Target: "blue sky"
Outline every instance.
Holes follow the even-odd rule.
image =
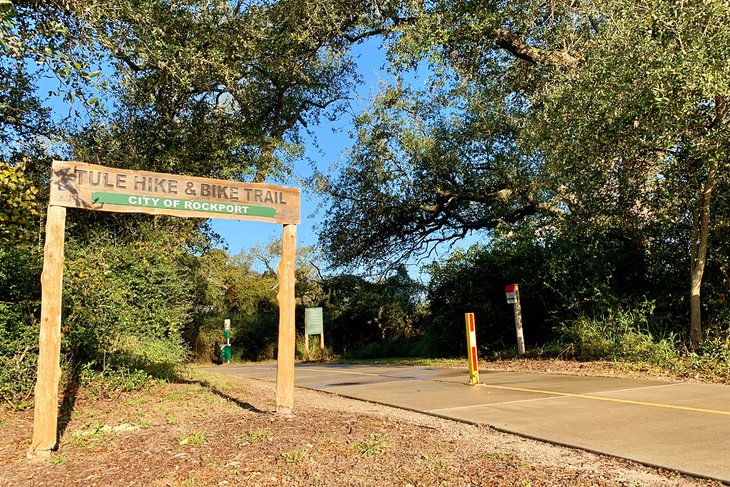
[[[354,144],[349,134],[353,126],[353,117],[367,109],[378,92],[381,84],[391,82],[394,78],[387,70],[385,52],[380,48],[380,39],[373,39],[354,46],[353,51],[361,83],[349,101],[349,109],[333,122],[325,120],[317,126],[310,126],[311,136],[304,134],[305,151],[300,160],[295,163],[293,179],[285,182],[277,181],[266,181],[271,183],[297,187],[297,181],[312,176],[312,161],[320,172],[329,173],[332,166],[345,161],[344,152]],[[258,244],[264,244],[280,237],[282,226],[259,222],[213,219],[211,223],[213,230],[222,237],[223,244],[231,255],[247,250]],[[318,209],[321,201],[318,195],[302,187],[301,204],[301,222],[297,229],[297,243],[299,247],[317,245],[317,228],[322,225],[324,209]],[[55,117],[63,117],[69,114],[67,104],[59,97],[51,96],[46,99],[46,105],[53,109]],[[429,72],[425,64],[415,72],[405,74],[403,81],[416,86],[425,82]],[[45,78],[39,85],[39,92],[42,97],[58,88],[58,80]],[[467,246],[477,240],[471,235],[457,246]],[[414,267],[411,274],[420,275],[420,271]]]
[[[389,80],[393,78],[385,68],[385,54],[380,48],[379,40],[372,40],[355,46],[353,51],[362,81],[356,93],[351,94],[350,107],[339,119],[333,122],[325,120],[317,127],[309,126],[311,136],[305,133],[305,152],[302,158],[296,163],[292,180],[284,182],[278,181],[266,181],[276,184],[298,187],[297,181],[312,176],[312,160],[319,171],[326,173],[331,166],[343,160],[343,153],[353,142],[347,134],[352,127],[353,117],[368,107],[377,92],[381,80]],[[215,219],[210,221],[213,228],[223,239],[229,251],[232,255],[260,243],[267,243],[281,236],[281,226],[258,222]],[[301,222],[297,229],[298,246],[314,246],[317,241],[315,230],[321,223],[322,211],[316,211],[320,201],[318,195],[302,189]],[[58,121],[71,114],[68,103],[60,96],[50,94],[59,90],[60,82],[52,75],[44,75],[39,79],[37,92],[44,101],[44,105],[52,109],[53,117]],[[86,117],[84,111],[80,106],[77,116]],[[32,71],[36,66],[28,66]],[[108,106],[112,100],[106,100]]]
[[[294,178],[303,179],[312,175],[312,169],[309,161],[314,161],[319,171],[326,173],[332,165],[344,161],[343,152],[349,148],[353,142],[348,133],[352,127],[353,117],[369,106],[370,102],[377,92],[381,81],[393,79],[385,67],[385,56],[377,41],[371,41],[355,46],[354,53],[362,82],[357,92],[352,94],[350,109],[334,122],[324,121],[316,127],[310,127],[314,138],[306,137],[305,153],[294,169]],[[266,243],[281,236],[281,226],[264,223],[218,219],[212,221],[213,229],[223,237],[231,254],[235,254],[258,243]],[[323,211],[316,211],[321,199],[315,194],[302,188],[301,222],[297,229],[297,246],[314,246],[317,242],[316,229],[322,223]],[[287,183],[290,187],[297,185],[295,180]]]

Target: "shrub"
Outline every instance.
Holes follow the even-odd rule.
[[[175,370],[187,359],[188,351],[183,345],[181,330],[190,319],[192,304],[192,289],[182,247],[158,234],[152,234],[143,239],[119,243],[109,242],[103,234],[83,244],[70,243],[65,269],[64,319],[64,346],[76,363],[91,364],[98,370],[108,373],[115,368],[124,371],[144,370],[153,376],[168,379],[175,375]]]
[[[78,378],[79,384],[87,388],[92,395],[96,397],[110,397],[113,393],[121,391],[127,392],[141,389],[149,385],[153,378],[142,370],[131,369],[127,367],[110,368],[102,371],[97,370],[92,363],[87,363],[82,366]]]
[[[38,318],[40,307],[40,282],[41,260],[39,247],[34,245],[0,245],[0,401],[11,404],[15,407],[21,408],[29,405],[34,386],[38,352]]]
[[[730,328],[723,331],[716,329],[712,329],[702,344],[698,353],[694,353],[690,354],[689,373],[696,375],[719,378],[725,380],[730,380]]]
[[[163,338],[140,338],[133,335],[129,335],[120,338],[115,352],[111,355],[109,363],[114,368],[134,371],[141,370],[152,377],[163,380],[172,380],[178,377],[186,361],[189,352],[181,337],[175,335]]]
[[[676,336],[671,333],[660,339],[655,339],[649,329],[649,318],[653,311],[652,303],[645,303],[632,310],[619,308],[598,318],[583,316],[575,320],[567,326],[560,327],[559,331],[564,339],[574,346],[575,357],[580,360],[614,360],[634,362],[645,362],[663,366],[671,366],[679,354],[676,345]]]
[[[17,408],[22,408],[29,405],[29,399],[32,394],[35,382],[38,352],[38,338],[39,326],[35,318],[36,304],[17,304],[0,302],[0,400],[10,404]]]
[[[323,351],[320,347],[318,336],[310,336],[308,349],[305,348],[305,341],[304,336],[299,335],[296,339],[296,352],[301,360],[324,361],[332,359],[334,355],[331,348],[326,346]]]

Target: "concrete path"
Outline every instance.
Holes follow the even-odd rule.
[[[358,399],[375,402],[477,424],[486,424],[503,431],[550,442],[629,459],[646,464],[730,483],[730,386],[530,373],[480,371],[481,386],[468,386],[466,370],[436,368],[352,365],[307,365],[296,365],[296,385]],[[265,366],[225,366],[208,369],[215,372],[275,381],[276,365]]]

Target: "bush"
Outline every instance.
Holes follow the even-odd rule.
[[[196,319],[194,325],[187,329],[185,335],[185,340],[190,346],[191,350],[190,359],[195,362],[205,363],[216,362],[219,360],[219,356],[220,346],[223,341],[223,318],[217,316],[201,316]]]
[[[40,298],[40,285],[41,259],[39,246],[17,244],[0,246],[0,401],[11,404],[15,407],[22,408],[29,405],[33,390],[37,368]]]
[[[10,404],[17,408],[23,408],[29,405],[35,382],[38,354],[38,337],[39,329],[38,322],[35,317],[37,303],[29,304],[22,303],[18,304],[0,302],[0,400]]]
[[[564,340],[573,345],[576,358],[580,360],[612,360],[634,362],[644,362],[662,366],[671,366],[679,356],[676,344],[676,336],[672,334],[657,340],[649,330],[649,318],[654,309],[651,303],[645,303],[632,310],[618,309],[599,318],[581,317],[575,320],[568,326],[561,326],[559,331]]]
[[[326,361],[331,360],[334,356],[332,349],[326,345],[324,349],[320,348],[319,340],[319,336],[310,336],[309,343],[309,349],[305,348],[305,337],[300,335],[296,337],[296,353],[301,360],[320,361]]]
[[[245,360],[257,361],[275,359],[278,336],[278,311],[274,303],[267,300],[262,300],[257,303],[258,312],[242,311],[232,315],[232,324],[231,339],[233,355]],[[223,332],[221,325],[220,336],[222,340]]]
[[[114,368],[131,371],[144,370],[157,377],[165,379],[175,376],[175,369],[185,362],[189,352],[183,345],[181,330],[190,319],[193,299],[190,270],[186,265],[183,248],[158,234],[143,235],[139,240],[119,243],[107,241],[108,236],[98,236],[84,244],[69,243],[65,271],[64,316],[64,348],[76,363],[91,364],[99,370],[107,373]]]
[[[93,396],[107,398],[116,392],[128,392],[142,389],[150,384],[154,378],[142,370],[133,370],[126,367],[119,367],[102,371],[97,370],[92,363],[87,363],[82,366],[79,375],[79,384],[88,389]]]
[[[713,329],[701,346],[699,352],[690,354],[689,373],[695,375],[719,378],[725,380],[730,380],[730,328],[723,331],[717,329]]]
[[[180,336],[172,336],[164,338],[141,338],[131,335],[121,337],[117,344],[116,351],[109,357],[109,365],[120,370],[142,371],[154,378],[164,380],[172,380],[177,379],[184,366],[189,353],[188,349]]]

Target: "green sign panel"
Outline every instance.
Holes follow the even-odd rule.
[[[308,335],[312,335],[323,334],[323,315],[321,306],[316,308],[305,308],[305,333]]]
[[[162,208],[171,210],[205,212],[266,217],[274,217],[277,209],[269,207],[246,205],[232,203],[190,199],[173,198],[158,196],[137,195],[105,192],[92,192],[92,201],[97,204],[109,204],[125,206],[152,208]]]

